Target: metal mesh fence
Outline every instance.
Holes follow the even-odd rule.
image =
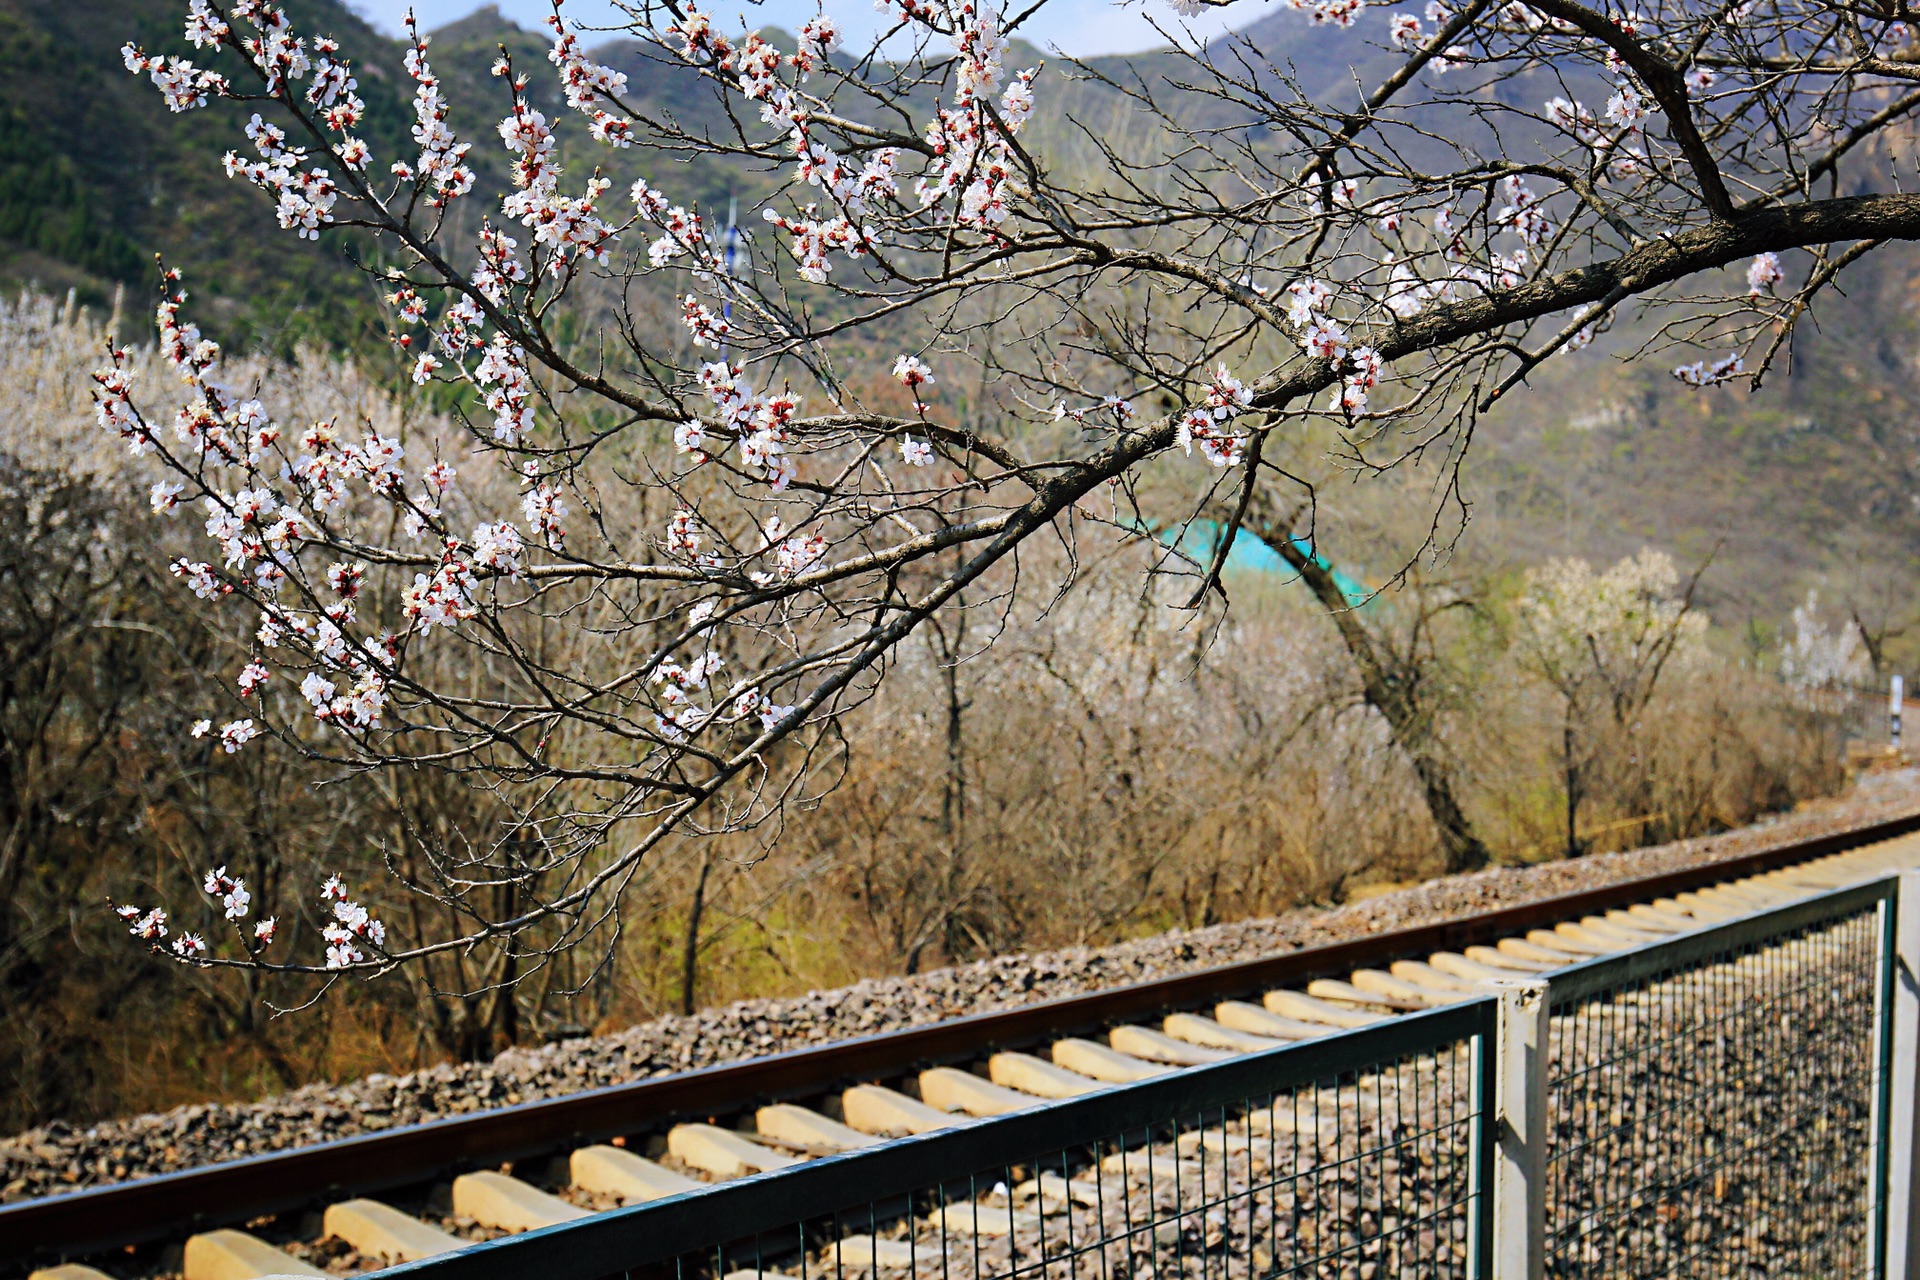
[[[1894,881],[1843,889],[1552,973],[1541,1053],[1537,994],[1475,998],[1346,1032],[1166,1074],[500,1240],[393,1269],[396,1280],[637,1280],[1270,1280],[1481,1280],[1494,1258],[1533,1275],[1544,1215],[1544,1273],[1558,1279],[1872,1276],[1882,1256],[1887,1152]]]
[[[1485,1253],[1484,1194],[1492,1152],[1482,1140],[1496,1002],[1470,1000],[1336,1035],[1184,1069],[1010,1114],[898,1140],[402,1266],[392,1274],[443,1280],[622,1276],[685,1280],[1103,1280],[1189,1277],[1466,1280]]]
[[[1475,1147],[1475,1057],[1471,1042],[1459,1042],[1170,1117],[1165,1121],[982,1168],[969,1175],[676,1258],[676,1275],[741,1280],[890,1280],[894,1277],[993,1278],[1038,1277],[1463,1277],[1467,1274]]]
[[[1872,1271],[1870,1205],[1879,1070],[1877,1020],[1885,930],[1882,903],[1867,898],[1837,915],[1754,938],[1730,930],[1707,952],[1647,973],[1604,962],[1554,982],[1548,1067],[1547,1272],[1556,1277],[1836,1277],[1869,1275]]]

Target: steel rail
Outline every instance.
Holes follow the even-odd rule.
[[[1096,1030],[1150,1014],[1167,1013],[1436,951],[1456,950],[1532,928],[1824,857],[1920,831],[1920,813],[1808,840],[1577,893],[1170,977],[660,1077],[120,1183],[0,1206],[0,1262],[17,1263],[48,1255],[79,1256],[435,1180],[464,1170],[555,1154],[577,1146],[651,1132],[676,1121],[713,1118],[771,1102],[816,1096],[847,1084],[893,1078],[919,1068],[976,1059],[983,1053]]]

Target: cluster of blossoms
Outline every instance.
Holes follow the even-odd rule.
[[[1721,383],[1741,376],[1744,372],[1744,359],[1737,351],[1710,363],[1703,360],[1675,368],[1672,374],[1682,382],[1692,387],[1702,387]]]
[[[387,699],[386,681],[379,669],[370,663],[363,662],[356,664],[341,663],[355,680],[344,692],[340,692],[342,682],[329,679],[319,671],[309,671],[299,686],[301,695],[311,706],[316,720],[359,729],[377,728]]]
[[[839,250],[852,260],[866,256],[864,233],[844,216],[821,218],[817,204],[808,204],[798,218],[790,217],[770,208],[764,211],[765,220],[791,237],[790,248],[801,276],[813,284],[827,283],[830,269],[829,252]]]
[[[201,887],[219,908],[225,921],[238,927],[251,910],[252,897],[243,879],[229,875],[224,865],[206,872]],[[125,905],[114,908],[115,915],[128,926],[131,935],[156,945],[168,936],[168,912],[158,907],[143,911],[138,907]],[[191,962],[205,962],[209,949],[204,936],[184,931],[169,944],[176,957]],[[258,920],[244,935],[250,951],[256,954],[271,944],[277,934],[278,926],[275,917]]]
[[[1615,179],[1632,179],[1645,171],[1644,137],[1649,121],[1661,108],[1632,78],[1627,66],[1611,48],[1606,53],[1606,67],[1618,82],[1604,109],[1605,125],[1585,103],[1556,96],[1543,104],[1544,121],[1588,150],[1595,166]],[[1695,67],[1686,78],[1687,86],[1697,92],[1709,89],[1716,80],[1711,70]],[[1623,24],[1632,29],[1632,21]]]
[[[560,71],[562,84],[569,106],[589,118],[592,135],[599,141],[618,147],[629,146],[632,140],[631,123],[608,112],[600,105],[602,99],[616,102],[627,86],[625,74],[591,61],[581,51],[577,36],[568,30],[558,9],[546,21],[556,34],[548,58]]]
[[[484,391],[484,403],[494,415],[493,437],[508,446],[518,442],[533,428],[535,388],[524,350],[502,334],[494,334],[474,372],[474,380]]]
[[[568,510],[559,488],[549,482],[533,483],[522,496],[522,514],[531,533],[547,547],[556,551],[564,549],[565,533],[563,521]]]
[[[139,908],[128,904],[115,908],[115,914],[127,924],[131,935],[149,942],[156,942],[168,936],[168,914],[164,909],[154,908],[144,912]]]
[[[1425,9],[1425,25],[1420,16],[1405,12],[1395,12],[1389,19],[1389,38],[1394,48],[1406,50],[1427,50],[1440,39],[1442,29],[1454,16],[1454,11],[1441,0],[1428,0]],[[1428,65],[1438,74],[1445,74],[1464,62],[1469,55],[1463,47],[1454,45],[1434,55]],[[1425,32],[1427,24],[1436,29],[1431,37]],[[1350,25],[1351,18],[1338,25]],[[1296,0],[1295,7],[1303,7]]]
[[[1749,297],[1758,297],[1772,292],[1775,287],[1784,281],[1785,277],[1778,255],[1772,252],[1766,252],[1756,256],[1749,265],[1746,275]]]
[[[258,736],[258,727],[252,718],[231,721],[222,726],[217,738],[227,754],[236,754],[249,741]],[[211,719],[203,718],[193,722],[188,731],[189,736],[197,740],[212,732],[213,726]]]
[[[1383,360],[1372,347],[1360,346],[1345,354],[1342,382],[1333,389],[1330,406],[1331,411],[1344,414],[1357,414],[1367,411],[1370,391],[1377,386],[1383,366]]]
[[[226,867],[222,866],[208,872],[203,881],[203,888],[206,893],[217,900],[222,908],[224,917],[229,922],[238,921],[247,915],[251,901],[251,896],[242,879],[228,876]]]
[[[733,714],[736,719],[743,719],[749,716],[757,717],[764,731],[770,731],[788,719],[796,709],[791,705],[779,704],[766,696],[757,688],[751,688],[738,695],[733,706]]]
[[[853,221],[882,198],[897,198],[897,151],[887,147],[871,153],[863,164],[838,154],[810,129],[809,116],[798,95],[775,77],[782,57],[755,33],[746,34],[736,62],[740,90],[749,98],[761,102],[763,120],[788,124],[798,181],[820,189],[831,200],[831,210],[823,211],[818,204],[807,204],[800,217],[789,217],[769,208],[764,214],[767,221],[791,237],[790,249],[804,279],[825,284],[830,270],[829,253],[836,250],[855,260],[865,255],[874,233]],[[833,21],[822,14],[806,25],[798,52],[785,60],[802,76],[823,64],[840,37]]]
[[[731,323],[722,315],[713,311],[692,294],[687,294],[683,302],[683,319],[695,347],[719,349],[724,347],[731,333]]]
[[[1392,255],[1387,255],[1388,279],[1382,300],[1387,309],[1399,320],[1408,320],[1419,314],[1433,295],[1433,288],[1418,277],[1406,262],[1395,260]]]
[[[320,228],[332,222],[339,189],[327,170],[308,163],[312,155],[306,146],[288,147],[285,132],[255,114],[245,130],[261,158],[256,162],[246,161],[229,150],[223,159],[228,175],[239,177],[275,195],[277,220],[283,229],[293,230],[303,238],[318,239]]]
[[[1001,88],[1006,41],[999,29],[999,16],[972,0],[948,0],[941,15],[959,59],[953,107],[939,109],[923,135],[934,156],[916,183],[916,193],[924,209],[952,200],[951,215],[957,225],[989,232],[1004,222],[1010,211],[1009,201],[1018,191],[1017,169],[1011,141],[1030,117],[1034,102],[1032,86],[1037,67],[1018,72],[1000,95],[999,114],[1004,129],[994,121],[986,105]]]
[[[358,84],[348,63],[334,56],[339,52],[339,45],[330,38],[323,37],[315,39],[314,48],[317,59],[313,67],[313,78],[305,95],[308,103],[317,109],[328,127],[344,136],[338,150],[351,168],[362,168],[368,155],[364,142],[351,136],[350,131],[365,118],[366,104],[357,94]]]
[[[650,244],[648,254],[650,264],[657,269],[683,256],[693,254],[702,271],[709,271],[716,265],[710,259],[706,235],[700,217],[680,206],[674,205],[642,177],[630,187],[630,197],[641,220],[652,223],[661,229],[661,235]]]
[[[361,947],[384,948],[385,932],[383,923],[372,916],[364,906],[352,901],[337,874],[323,884],[320,894],[321,905],[330,908],[333,918],[322,929],[323,938],[327,945],[325,962],[328,969],[341,969],[364,962],[368,958]]]
[[[478,237],[478,261],[472,277],[473,284],[482,297],[497,306],[506,306],[510,300],[512,286],[526,283],[530,277],[525,265],[516,256],[518,241],[489,224],[483,225]]]
[[[347,64],[335,57],[339,46],[328,38],[316,38],[310,55],[303,40],[294,36],[284,12],[263,0],[241,0],[232,11],[255,32],[237,43],[262,76],[269,94],[280,94],[290,83],[314,74],[304,97],[324,125],[337,135],[333,151],[347,168],[363,169],[370,155],[366,142],[352,134],[367,111]],[[284,131],[255,115],[247,131],[260,157],[248,162],[230,151],[225,158],[226,171],[274,194],[279,225],[306,238],[317,238],[321,227],[331,222],[340,189],[309,147],[289,146]],[[232,89],[223,75],[198,69],[184,59],[150,57],[130,43],[121,50],[129,71],[148,73],[174,112],[203,106],[210,97],[228,95]],[[234,41],[231,26],[202,0],[193,0],[185,25],[185,37],[197,48],[215,48]]]
[[[786,448],[791,442],[790,428],[799,408],[799,399],[786,391],[759,396],[744,379],[740,367],[717,361],[702,368],[699,379],[724,433],[739,443],[741,464],[757,472],[775,493],[786,490],[797,475],[797,466]],[[680,451],[695,455],[696,464],[706,458],[704,425],[695,418],[677,425],[674,438]]]
[[[1591,149],[1598,149],[1605,144],[1605,136],[1589,108],[1583,103],[1562,97],[1556,97],[1547,101],[1544,107],[1544,115],[1547,122],[1560,131],[1571,135],[1577,140]]]
[[[285,14],[273,5],[262,0],[238,0],[233,9],[235,15],[253,26],[257,34],[243,39],[242,44],[249,58],[265,77],[265,88],[269,94],[278,94],[286,88],[288,81],[302,78],[312,66],[300,39],[294,36]],[[190,15],[189,33],[196,24]]]
[[[1177,440],[1190,457],[1194,444],[1200,445],[1203,456],[1216,467],[1231,467],[1241,464],[1247,436],[1233,428],[1233,421],[1252,406],[1252,392],[1221,365],[1215,370],[1203,401],[1184,415],[1177,424]]]
[[[259,736],[259,729],[254,719],[246,718],[229,722],[221,727],[219,738],[223,751],[229,754],[237,753],[249,742]]]
[[[448,539],[444,546],[440,562],[432,574],[417,573],[412,584],[402,592],[401,602],[403,614],[426,631],[438,627],[450,630],[477,615],[478,610],[472,601],[478,586],[471,564],[461,553],[462,547],[458,539]]]
[[[191,61],[177,57],[150,57],[133,44],[122,47],[123,61],[130,72],[148,74],[171,111],[178,113],[204,106],[209,98],[227,96],[230,91],[229,81],[220,74],[195,67]],[[207,43],[216,43],[226,34],[226,25],[220,22],[216,28],[208,26],[207,31],[217,30],[219,34],[209,36]],[[189,19],[189,37],[193,37],[195,26]]]
[[[734,695],[730,709],[724,705],[726,696],[717,689],[714,676],[725,663],[719,654],[709,651],[685,665],[669,660],[661,662],[652,673],[651,680],[660,709],[655,722],[662,739],[676,743],[685,742],[692,734],[711,724],[725,724],[757,719],[763,731],[771,730],[791,715],[795,707],[774,702],[754,686]],[[781,532],[777,517],[768,523],[769,540]],[[696,608],[694,621],[701,621],[710,613],[710,605]]]
[[[670,741],[682,741],[713,718],[714,711],[701,700],[708,690],[711,678],[723,664],[722,656],[710,651],[684,666],[670,660],[663,661],[653,671],[651,681],[657,688],[656,698],[663,710],[656,720],[659,732]]]
[[[1508,203],[1499,208],[1494,215],[1494,225],[1517,234],[1529,246],[1540,246],[1552,235],[1552,227],[1525,178],[1518,175],[1510,175],[1502,180],[1501,189]]]
[[[1328,25],[1344,28],[1351,27],[1356,18],[1368,7],[1367,0],[1285,0],[1287,7],[1292,10],[1308,13],[1311,25]],[[1196,0],[1186,0],[1190,5]]]
[[[508,521],[483,522],[475,527],[472,535],[471,562],[477,571],[505,577],[518,577],[522,570],[521,555],[524,543],[518,528]]]
[[[823,559],[829,548],[827,540],[819,534],[808,533],[791,535],[779,541],[774,547],[776,568],[781,577],[791,579],[807,571]],[[769,542],[777,535],[779,524],[777,517],[770,523]]]
[[[857,216],[866,212],[870,204],[883,198],[898,198],[897,169],[899,153],[895,148],[883,148],[875,151],[858,167],[822,143],[809,137],[802,126],[795,126],[793,145],[797,161],[797,175],[811,185],[821,188],[846,215]]]
[[[1371,346],[1351,344],[1347,329],[1326,313],[1336,291],[1325,282],[1306,277],[1287,286],[1287,320],[1299,330],[1302,349],[1310,356],[1326,361],[1342,378],[1333,390],[1328,410],[1341,414],[1364,413],[1383,369],[1383,360]],[[1413,282],[1410,271],[1390,278],[1386,306],[1401,318],[1418,311],[1429,290]]]
[[[690,559],[699,555],[703,540],[697,515],[691,509],[681,508],[676,510],[669,522],[665,545],[668,555]]]
[[[605,262],[616,233],[597,213],[598,199],[612,185],[610,180],[598,177],[588,180],[583,196],[569,198],[558,189],[562,168],[557,162],[557,140],[544,115],[526,102],[527,79],[523,76],[512,78],[513,113],[501,121],[498,131],[508,151],[517,157],[510,173],[516,190],[503,201],[503,212],[532,231],[534,241],[550,250],[549,271],[563,275],[576,259]],[[504,57],[494,67],[495,75],[513,77],[511,65]]]
[[[823,189],[834,208],[810,204],[796,217],[768,208],[764,218],[791,237],[791,250],[803,279],[825,284],[830,270],[829,254],[837,250],[854,259],[866,254],[869,233],[854,222],[874,199],[897,196],[896,150],[879,149],[862,164],[843,158],[811,131],[809,110],[798,92],[778,77],[783,63],[801,79],[824,64],[840,39],[836,24],[822,14],[805,25],[796,53],[785,56],[756,33],[746,32],[737,44],[716,27],[711,15],[695,8],[662,32],[688,63],[704,68],[760,105],[762,121],[788,127],[799,182]],[[661,225],[664,234],[650,249],[650,260],[657,267],[685,253],[699,252],[704,239],[696,217],[669,205],[642,181],[634,187],[634,200],[642,216]],[[698,345],[717,346],[708,311],[689,307],[685,317]]]
[[[110,365],[94,373],[96,418],[101,426],[112,431],[127,444],[130,452],[137,457],[152,453],[158,446],[158,442],[131,402],[134,377],[127,348],[110,347]],[[163,484],[155,486],[151,500],[157,510],[164,501],[168,510],[175,504],[183,487]]]

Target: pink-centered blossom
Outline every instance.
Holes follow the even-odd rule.
[[[254,719],[248,718],[229,722],[221,727],[220,740],[222,748],[228,754],[238,753],[246,743],[260,735]]]
[[[935,379],[929,366],[915,356],[903,354],[896,358],[891,375],[910,390],[918,401],[920,387],[935,385]]]

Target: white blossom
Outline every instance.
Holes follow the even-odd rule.
[[[229,722],[221,727],[220,738],[222,749],[229,754],[236,753],[248,742],[258,736],[259,732],[253,719],[247,718]]]

